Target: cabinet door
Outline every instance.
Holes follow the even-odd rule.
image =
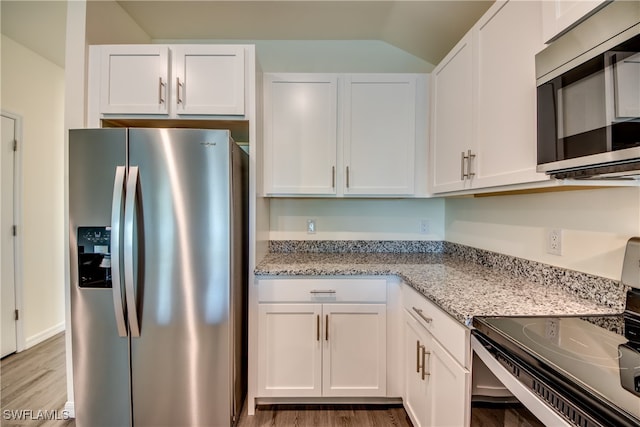
[[[549,0],[541,2],[542,6],[543,17],[542,26],[544,41],[548,43],[557,37],[570,29],[611,1],[612,0]]]
[[[475,64],[476,69],[474,86],[477,100],[475,136],[477,149],[471,163],[474,176],[471,184],[476,188],[523,183],[550,179],[546,174],[536,172],[537,154],[535,55],[543,46],[541,36],[541,2],[508,1],[495,4],[474,28]]]
[[[173,49],[175,78],[173,96],[177,116],[178,115],[244,115],[245,88],[244,48],[240,46],[200,45],[177,46]]]
[[[265,97],[265,146],[264,171],[265,193],[272,195],[336,195],[337,79],[336,75],[308,74],[266,74],[264,83]]]
[[[323,396],[355,396],[359,397],[376,396],[386,396],[386,304],[323,304],[323,311],[325,326],[323,341]]]
[[[344,195],[411,195],[414,191],[414,168],[416,129],[415,121],[416,107],[416,77],[408,75],[353,75],[343,78],[343,122],[342,135],[344,146]]]
[[[465,180],[462,176],[463,172],[463,164],[462,153],[474,148],[472,129],[473,114],[472,83],[472,34],[468,33],[432,72],[432,121],[431,125],[432,163],[432,189],[434,193],[460,190],[465,188]]]
[[[104,46],[102,50],[100,70],[100,113],[107,114],[168,114],[169,78],[169,59],[167,47],[149,45],[119,45],[117,46]]]
[[[258,382],[258,392],[259,396],[284,397],[308,397],[321,395],[322,343],[321,304],[259,304]]]
[[[423,427],[429,425],[430,401],[428,397],[429,383],[429,379],[425,376],[423,379],[422,370],[422,356],[424,349],[429,339],[426,329],[419,324],[412,316],[405,312],[404,317],[404,374],[405,386],[403,404],[412,422],[415,427]]]
[[[429,425],[441,427],[469,426],[470,422],[470,375],[468,371],[459,365],[435,339],[431,339],[427,347],[430,353],[425,356],[425,369],[428,373],[430,407],[431,411]]]

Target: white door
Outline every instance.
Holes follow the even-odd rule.
[[[321,304],[259,304],[259,310],[258,381],[259,395],[266,397],[308,397],[321,395],[322,344],[322,326],[321,322],[322,308]]]
[[[335,195],[337,182],[336,159],[337,129],[337,75],[309,74],[267,74],[264,79],[265,99],[264,115],[265,138],[264,171],[265,193],[275,195]]]
[[[355,396],[359,397],[374,396],[386,396],[386,304],[323,304],[323,312],[325,329],[323,339],[323,396]]]
[[[470,373],[456,362],[453,357],[432,337],[427,345],[427,349],[430,353],[425,356],[425,369],[428,374],[431,415],[429,425],[443,427],[467,426],[470,422],[470,410],[468,403]]]
[[[462,173],[468,173],[468,169],[462,155],[469,150],[475,150],[473,134],[474,105],[473,100],[473,75],[472,34],[468,33],[432,72],[432,122],[431,126],[432,162],[432,187],[434,193],[459,190],[463,189],[467,181]]]
[[[477,140],[477,151],[473,162],[473,186],[477,188],[500,185],[515,184],[549,179],[547,175],[536,172],[537,157],[536,146],[536,113],[535,54],[543,48],[540,26],[541,2],[527,2],[511,1],[493,8],[497,10],[493,15],[483,17],[475,29],[476,57],[473,64],[477,65],[475,85],[477,119],[474,134]]]
[[[0,280],[1,294],[0,298],[1,306],[1,358],[17,350],[16,328],[15,273],[15,238],[13,234],[14,218],[14,169],[15,165],[13,144],[16,138],[15,131],[16,120],[2,115],[1,130],[0,171],[0,254]]]
[[[244,107],[245,93],[244,46],[221,46],[189,45],[187,46],[178,46],[173,49],[174,59],[175,85],[173,101],[177,115],[243,115],[245,111]]]
[[[414,168],[416,129],[415,123],[416,105],[416,76],[406,75],[352,75],[345,78],[344,84],[343,125],[344,157],[344,193],[352,195],[411,195],[414,191]]]
[[[406,410],[414,426],[419,427],[424,427],[429,425],[429,415],[431,408],[428,396],[429,384],[427,376],[422,373],[422,366],[423,354],[428,341],[429,334],[424,327],[416,320],[412,316],[405,312],[404,315],[405,320],[404,325],[404,371],[405,387],[403,403]]]
[[[168,108],[170,91],[169,52],[167,47],[150,45],[117,45],[103,47],[102,52],[100,78],[100,112],[104,114],[168,114]]]

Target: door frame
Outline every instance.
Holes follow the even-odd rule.
[[[14,155],[14,206],[13,210],[14,222],[17,228],[17,232],[14,242],[14,271],[15,303],[16,309],[19,310],[19,318],[16,322],[16,353],[20,352],[24,350],[26,345],[24,334],[24,316],[23,291],[23,260],[22,256],[23,246],[23,231],[22,214],[23,186],[22,171],[24,146],[23,133],[23,119],[21,115],[2,109],[0,109],[0,115],[15,121],[14,136],[18,143],[17,149]]]

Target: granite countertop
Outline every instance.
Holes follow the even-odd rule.
[[[474,316],[594,315],[617,314],[624,310],[619,301],[607,304],[584,296],[599,293],[597,284],[592,289],[574,291],[566,286],[556,286],[516,274],[507,266],[503,269],[485,265],[454,254],[440,253],[270,253],[255,267],[256,276],[276,276],[291,275],[310,276],[395,275],[439,306],[460,322],[469,326]],[[616,294],[624,290],[615,290]]]

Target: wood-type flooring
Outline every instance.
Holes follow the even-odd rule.
[[[65,337],[63,332],[24,351],[7,356],[0,363],[0,403],[2,412],[0,416],[0,425],[4,426],[47,427],[66,427],[76,425],[73,421],[67,417],[63,410],[66,399]]]
[[[66,381],[64,332],[25,351],[5,357],[0,364],[0,396],[1,404],[0,425],[10,427],[76,427],[73,419],[66,420],[63,408],[66,401]],[[249,417],[245,406],[237,427],[350,427],[383,427],[388,426],[411,427],[412,425],[401,405],[384,406],[375,405],[264,405],[257,408],[255,416]],[[474,408],[471,427],[512,425],[504,419],[504,413]]]

